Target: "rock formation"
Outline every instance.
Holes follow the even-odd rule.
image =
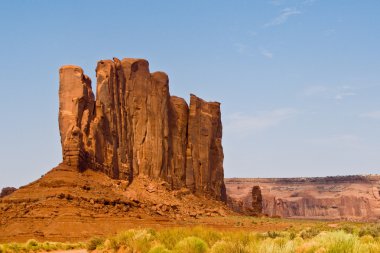
[[[228,197],[228,204],[233,210],[247,214],[252,214],[255,204],[259,204],[260,194],[262,198],[261,202],[262,213],[269,216],[294,218],[331,219],[356,220],[366,221],[380,219],[380,197],[379,193],[380,185],[380,176],[370,175],[372,176],[346,176],[311,178],[237,178],[225,180]]]
[[[17,190],[17,188],[13,187],[6,187],[2,189],[0,193],[0,198],[7,196],[11,194]]]
[[[261,214],[263,210],[263,200],[261,191],[260,186],[256,185],[252,187],[252,210],[255,215]]]
[[[191,94],[190,104],[188,130],[187,166],[186,169],[186,185],[197,192],[205,192],[213,196],[218,199],[226,200],[225,188],[224,184],[223,163],[222,134],[221,116],[220,109],[220,104],[216,102],[207,102]]]
[[[216,199],[226,201],[223,166],[222,130],[220,104],[216,102],[207,102],[191,94],[190,106],[181,98],[170,96],[167,75],[162,72],[150,73],[148,61],[141,59],[127,59],[120,60],[115,58],[111,60],[103,60],[98,62],[96,69],[97,86],[96,91],[96,101],[91,86],[91,81],[79,66],[64,66],[60,69],[59,108],[59,123],[64,164],[75,167],[81,171],[88,169],[100,171],[115,179],[125,179],[131,182],[135,176],[143,175],[153,179],[162,179],[168,182],[173,190],[186,187],[198,194],[210,196]]]

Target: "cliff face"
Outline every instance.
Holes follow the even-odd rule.
[[[226,179],[226,183],[229,205],[236,211],[248,214],[252,214],[252,208],[255,206],[262,209],[262,213],[271,216],[277,216],[295,218],[330,219],[359,220],[363,221],[380,219],[380,198],[379,194],[380,184],[380,176],[348,176],[338,177],[312,178],[292,178],[264,179],[256,178]],[[254,192],[258,193],[259,189],[261,194],[254,194]]]
[[[168,182],[172,189],[186,187],[199,194],[207,195],[219,200],[226,200],[223,169],[222,128],[221,121],[220,104],[216,102],[207,102],[191,94],[190,107],[184,99],[169,95],[168,75],[162,72],[149,73],[149,63],[145,60],[128,58],[121,60],[115,58],[111,60],[103,60],[98,62],[96,70],[97,83],[96,100],[91,87],[91,81],[78,66],[63,66],[60,70],[59,107],[59,121],[63,158],[63,162],[80,170],[90,169],[100,171],[115,179],[125,179],[132,181],[134,176],[143,175],[153,179],[162,179]]]

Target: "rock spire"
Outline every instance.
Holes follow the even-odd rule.
[[[102,60],[98,62],[96,69],[97,86],[95,99],[89,77],[85,75],[80,67],[69,65],[60,68],[59,105],[59,125],[64,163],[81,171],[88,169],[100,171],[115,179],[124,179],[132,181],[134,177],[141,175],[154,179],[161,179],[167,181],[173,190],[186,187],[195,193],[226,201],[226,191],[224,183],[221,112],[219,102],[207,102],[191,94],[189,107],[184,99],[169,95],[169,78],[164,72],[150,73],[148,60],[127,58],[120,60],[116,58],[112,60]]]

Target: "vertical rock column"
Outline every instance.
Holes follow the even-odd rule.
[[[261,191],[260,186],[256,185],[252,187],[251,196],[252,194],[252,207],[253,215],[257,215],[262,213],[263,209],[263,200]]]
[[[207,102],[191,94],[190,101],[188,128],[188,141],[187,156],[186,179],[186,185],[191,189],[197,193],[202,193],[224,201],[226,201],[226,191],[224,181],[223,160],[224,158],[222,144],[222,128],[220,107],[220,103],[216,102]]]
[[[118,71],[120,67],[120,62],[116,58],[115,61],[109,60],[99,61],[96,68],[97,84],[96,116],[92,126],[91,138],[95,140],[91,147],[92,153],[91,157],[94,164],[97,168],[113,178],[118,178],[123,179],[128,178],[130,174],[127,157],[128,149],[125,147],[128,140],[123,138],[126,128],[125,109],[120,102],[124,100],[125,93],[121,92],[124,88],[125,84],[123,77],[122,72]]]
[[[130,147],[132,151],[133,171],[134,175],[144,175],[155,178],[167,179],[168,155],[169,121],[168,122],[169,108],[169,103],[170,93],[169,95],[168,76],[162,72],[149,73],[149,64],[146,60],[125,58],[121,62],[122,68],[124,73],[126,85],[126,93],[125,108],[126,108],[129,127],[129,134]]]
[[[173,189],[178,189],[186,186],[186,160],[187,138],[187,133],[188,119],[189,109],[187,104],[185,100],[181,98],[174,96],[170,96],[169,121],[169,128],[170,132],[169,145],[169,155],[168,182],[171,183]]]
[[[88,134],[89,130],[90,122],[93,116],[94,100],[94,96],[92,91],[90,78],[83,74],[83,70],[77,66],[68,65],[60,68],[59,104],[59,124],[63,157],[63,161],[67,164],[83,170],[86,166],[86,156],[84,148],[83,136]]]

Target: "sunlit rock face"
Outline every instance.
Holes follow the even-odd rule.
[[[252,209],[255,205],[258,211],[260,207],[262,213],[271,216],[276,216],[292,218],[331,219],[368,221],[376,220],[380,220],[380,198],[379,194],[380,186],[380,176],[373,175],[369,176],[345,176],[310,178],[235,178],[225,180],[228,195],[229,205],[236,211],[248,214],[252,214]],[[258,188],[259,186],[260,194],[258,194]]]
[[[169,78],[164,72],[150,73],[147,60],[126,58],[121,60],[115,58],[111,60],[102,60],[98,62],[96,69],[97,86],[95,99],[90,78],[85,75],[80,67],[70,65],[61,67],[60,72],[59,103],[59,125],[64,163],[81,171],[88,169],[100,171],[115,179],[124,179],[132,181],[134,177],[141,175],[154,179],[161,179],[167,181],[173,190],[186,186],[195,193],[209,196],[219,200],[226,200],[223,165],[222,130],[220,104],[216,102],[207,102],[191,94],[189,107],[184,99],[169,95]]]

